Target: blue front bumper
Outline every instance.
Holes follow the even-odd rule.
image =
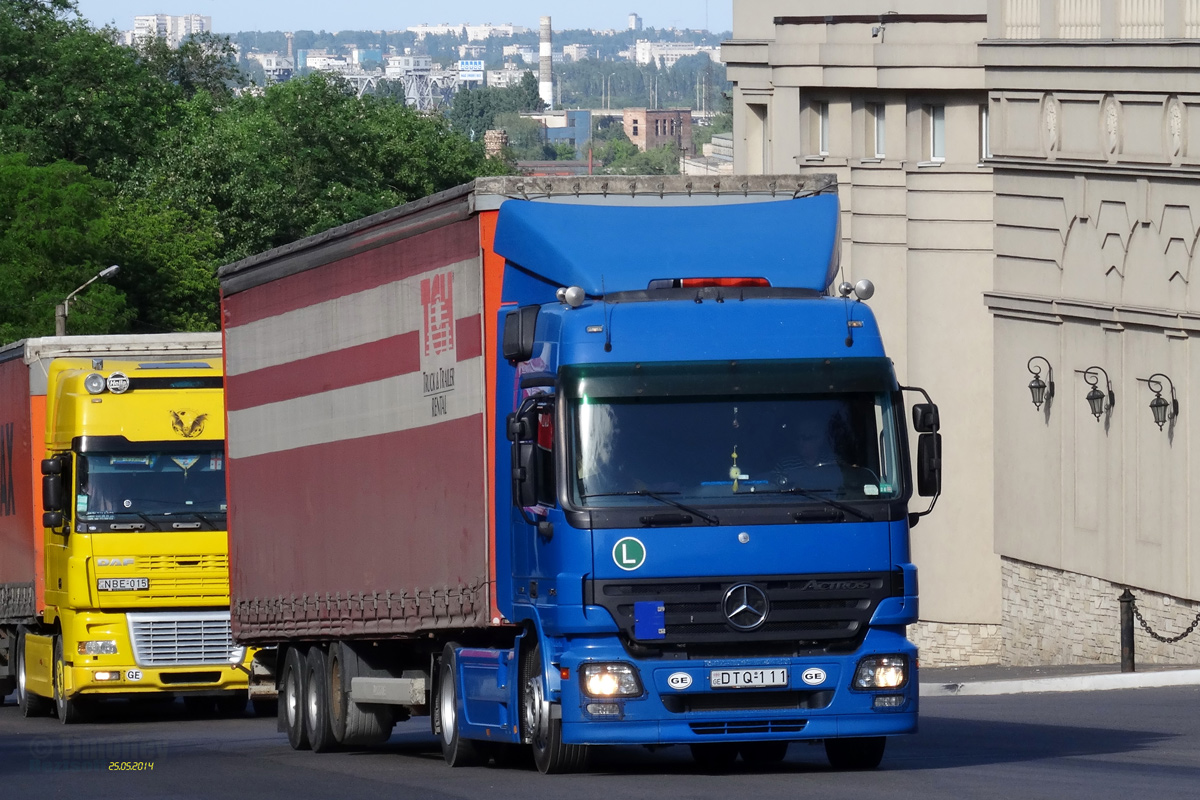
[[[557,663],[569,671],[569,677],[561,682],[562,729],[564,742],[572,744],[686,744],[717,741],[796,740],[916,733],[918,701],[917,649],[900,634],[887,630],[872,629],[856,653],[783,658],[666,659],[632,660],[615,638],[571,641]],[[582,692],[579,667],[588,662],[623,662],[635,665],[645,691],[640,697],[621,699],[590,698]],[[855,691],[849,687],[859,661],[868,655],[905,654],[909,667],[906,684],[898,689]],[[709,683],[712,670],[773,670],[788,669],[787,686],[753,689],[712,689]],[[887,696],[891,705],[877,707],[878,696]]]

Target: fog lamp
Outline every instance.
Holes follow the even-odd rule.
[[[642,695],[643,690],[637,674],[631,664],[616,662],[618,663],[592,663],[584,664],[580,671],[583,692],[590,697],[629,697]]]
[[[84,386],[88,393],[94,395],[99,394],[104,392],[106,388],[106,381],[104,377],[97,373],[91,373],[84,378]]]
[[[860,661],[853,680],[853,688],[861,690],[884,689],[893,689],[903,687],[907,682],[907,657],[901,654],[866,657]]]
[[[122,674],[118,671],[101,671],[93,673],[93,675],[95,680],[99,682],[108,681],[115,681],[120,680]]]
[[[80,641],[77,646],[77,651],[79,655],[114,655],[118,653],[117,642],[110,640],[91,640],[89,641]]]
[[[874,697],[873,708],[896,708],[904,705],[906,698],[902,695],[879,695]]]

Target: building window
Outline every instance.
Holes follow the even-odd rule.
[[[929,141],[929,160],[935,162],[944,162],[946,157],[945,148],[946,141],[945,120],[945,106],[939,105],[929,107],[930,136]]]
[[[980,106],[979,125],[980,123],[980,162],[992,157],[992,153],[990,145],[989,112],[987,104]]]
[[[825,156],[829,154],[829,104],[826,102],[817,103],[818,123],[818,151],[820,155]]]
[[[635,118],[632,123],[632,132],[633,136],[639,136],[639,121]]]
[[[869,122],[868,132],[874,139],[874,157],[881,159],[885,157],[886,147],[885,107],[883,103],[868,104]]]

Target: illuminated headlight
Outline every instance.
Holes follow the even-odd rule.
[[[229,655],[229,663],[235,666],[241,665],[245,658],[246,653],[246,649],[243,645],[232,649]]]
[[[122,674],[118,671],[100,671],[94,673],[94,679],[97,681],[115,681],[120,680]]]
[[[900,654],[868,657],[859,662],[853,681],[853,688],[861,690],[886,689],[896,689],[904,686],[908,681],[907,656]]]
[[[624,663],[589,663],[582,666],[580,673],[584,693],[593,697],[627,697],[640,696],[643,692],[637,673],[631,665]]]
[[[78,655],[114,655],[118,653],[117,642],[110,640],[92,640],[90,641],[79,641],[77,648]]]
[[[104,377],[97,373],[91,373],[84,378],[84,385],[89,394],[99,394],[104,392],[106,388],[106,381]]]

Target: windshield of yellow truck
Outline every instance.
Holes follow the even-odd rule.
[[[222,515],[226,513],[225,460],[223,448],[219,447],[198,447],[193,450],[98,452],[77,455],[76,516],[89,520],[110,520],[126,515]]]

